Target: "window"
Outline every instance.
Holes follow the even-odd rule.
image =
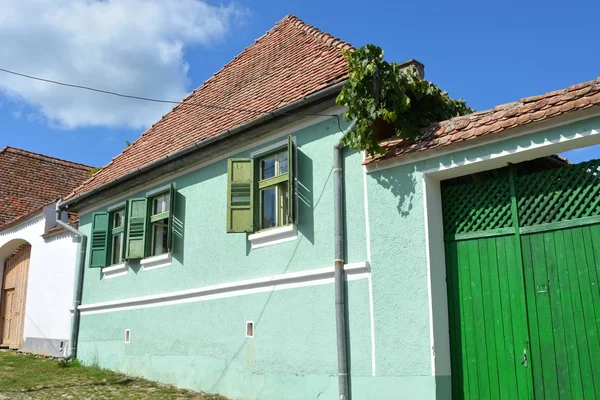
[[[114,265],[120,263],[124,260],[123,255],[124,236],[125,218],[125,207],[120,209],[116,210],[111,213],[111,237],[110,264]]]
[[[279,226],[287,225],[291,220],[288,210],[288,186],[289,182],[288,169],[288,154],[287,150],[276,154],[261,158],[259,161],[260,169],[260,179],[258,183],[259,191],[259,217],[260,224],[259,229],[266,229]]]
[[[227,232],[242,232],[253,233],[257,231],[294,224],[294,146],[293,139],[290,135],[286,141],[272,146],[258,158],[237,158],[228,160],[228,179]]]
[[[169,252],[169,247],[168,243],[169,239],[169,227],[170,193],[167,192],[154,197],[151,200],[151,214],[150,218],[151,228],[151,249],[150,254],[151,256],[163,254]]]
[[[104,267],[121,263],[125,260],[140,259],[151,256],[164,254],[172,252],[172,238],[174,203],[176,192],[173,185],[169,185],[148,193],[148,197],[128,199],[124,204],[115,206],[108,212],[97,212],[92,215],[92,229],[90,255],[90,267]]]

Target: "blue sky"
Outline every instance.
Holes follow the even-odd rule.
[[[49,78],[141,95],[178,100],[209,77],[287,14],[294,14],[308,23],[358,46],[371,43],[381,46],[388,60],[399,61],[414,58],[426,64],[426,77],[451,93],[451,97],[464,97],[470,106],[479,110],[593,79],[600,75],[599,35],[592,16],[600,14],[600,1],[551,2],[523,1],[490,2],[394,1],[371,1],[354,5],[346,1],[316,1],[276,2],[240,0],[232,4],[184,0],[174,3],[151,1],[141,5],[140,0],[106,1],[91,5],[63,0],[57,0],[32,14],[30,0],[19,2],[0,3],[0,67]],[[0,73],[0,148],[9,145],[97,166],[105,164],[122,150],[126,140],[133,141],[169,108],[58,87],[48,88],[46,84],[20,81]],[[568,153],[573,162],[600,156],[599,147]],[[58,10],[66,17],[64,21],[49,20]]]

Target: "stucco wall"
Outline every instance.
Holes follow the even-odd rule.
[[[62,234],[52,236],[46,239],[42,237],[46,225],[44,214],[35,217],[7,230],[0,232],[0,253],[3,257],[24,241],[31,243],[31,251],[25,309],[23,350],[31,352],[56,356],[65,354],[67,348],[70,328],[75,262],[77,251],[77,246],[70,235]]]
[[[335,334],[334,289],[330,278],[308,284],[302,276],[293,284],[251,293],[240,292],[175,304],[140,304],[115,310],[103,310],[101,303],[202,288],[283,274],[299,274],[333,266],[333,145],[339,140],[340,132],[336,119],[331,119],[293,133],[297,138],[299,209],[298,240],[252,250],[245,234],[226,234],[227,162],[221,160],[172,180],[178,191],[175,218],[183,233],[176,233],[172,266],[147,271],[134,262],[129,264],[127,275],[106,279],[99,269],[85,268],[83,307],[100,303],[98,311],[82,312],[79,356],[86,362],[199,390],[214,391],[236,398],[282,399],[337,398],[337,367]],[[404,332],[392,329],[382,332],[393,336],[382,340],[376,355],[373,340],[370,277],[365,273],[348,282],[348,309],[352,392],[359,398],[397,399],[399,388],[420,398],[432,398],[434,391],[433,377],[416,376],[412,365],[419,361],[388,358],[387,344],[396,349]],[[346,263],[364,263],[368,260],[362,154],[346,150],[344,176],[347,234]],[[125,199],[116,197],[111,203],[81,215],[80,229],[89,235],[92,211],[103,211]],[[395,295],[388,299],[392,316],[376,310],[375,315],[384,324],[397,313]],[[248,319],[256,322],[256,336],[252,339],[245,338],[245,323]],[[248,157],[250,153],[270,144],[266,143],[230,157]],[[128,197],[142,196],[165,182],[154,185]],[[131,329],[131,343],[124,344],[124,329]],[[409,347],[429,346],[420,340]],[[374,262],[372,267],[375,272],[380,267]],[[408,351],[406,357],[418,354]]]
[[[437,398],[449,398],[450,371],[444,251],[441,215],[440,180],[505,166],[510,162],[514,163],[600,143],[600,118],[591,118],[539,131],[525,132],[521,135],[467,149],[414,162],[407,160],[405,164],[379,170],[374,166],[367,176],[371,238],[371,256],[374,267],[372,271],[378,375],[413,376],[436,376]]]

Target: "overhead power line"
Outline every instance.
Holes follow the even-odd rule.
[[[228,107],[213,104],[209,104],[190,102],[186,102],[153,98],[141,96],[120,93],[87,86],[74,84],[48,79],[26,74],[19,72],[6,69],[0,67],[0,71],[10,74],[29,79],[76,89],[85,90],[118,97],[136,100],[158,103],[180,105],[187,105],[210,109],[216,109],[228,111],[245,112],[255,114],[265,114],[271,111]],[[333,114],[307,113],[300,113],[282,112],[276,114],[281,115],[317,116],[333,117],[337,117],[339,126],[339,115]]]

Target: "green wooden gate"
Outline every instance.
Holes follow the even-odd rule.
[[[600,399],[600,160],[521,175],[512,167],[499,177],[474,183],[443,186],[442,191],[450,328],[453,399]]]

